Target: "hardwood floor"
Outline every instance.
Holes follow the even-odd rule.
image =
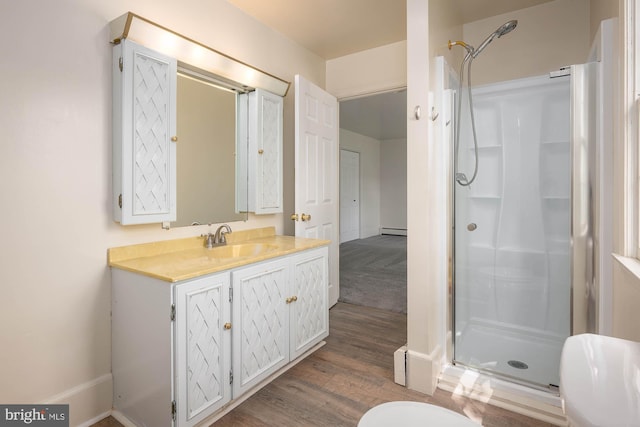
[[[397,400],[421,401],[438,405],[466,415],[485,426],[507,427],[520,426],[549,426],[549,424],[480,402],[457,396],[439,389],[430,397],[393,383],[393,352],[406,342],[406,315],[383,310],[341,303],[330,310],[330,336],[326,339],[327,344],[275,380],[214,424],[215,427],[234,426],[250,427],[269,426],[356,426],[361,416],[369,409],[381,403]],[[120,427],[119,423],[111,418],[94,425],[101,427]]]

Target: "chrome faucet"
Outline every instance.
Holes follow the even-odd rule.
[[[232,232],[232,231],[229,225],[225,224],[223,224],[216,230],[213,243],[218,245],[222,245],[226,244],[226,239],[225,235]]]

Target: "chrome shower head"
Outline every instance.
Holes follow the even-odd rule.
[[[498,34],[498,38],[512,31],[517,26],[518,22],[517,20],[512,20],[507,22],[500,27],[494,32]]]
[[[517,26],[518,20],[512,20],[507,22],[501,26],[495,31],[491,34],[482,42],[480,46],[471,53],[472,58],[475,59],[479,54],[493,39],[498,38],[512,31]]]

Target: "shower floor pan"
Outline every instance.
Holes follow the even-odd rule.
[[[519,327],[481,319],[472,319],[456,337],[455,354],[455,363],[504,376],[516,381],[528,383],[539,387],[546,388],[559,385],[559,365],[562,348],[566,337],[555,333],[528,328]]]

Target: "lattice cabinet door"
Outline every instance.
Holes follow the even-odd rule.
[[[113,176],[114,218],[123,225],[166,222],[176,220],[176,113],[177,61],[169,57],[125,39],[113,49]]]
[[[251,388],[289,362],[289,311],[285,301],[287,297],[289,271],[287,258],[237,270],[232,273],[233,293],[233,392],[234,396],[238,396]]]
[[[175,329],[174,333],[175,351],[175,400],[177,404],[177,425],[181,427],[195,425],[231,400],[231,319],[229,295],[230,291],[230,272],[224,272],[175,285]]]
[[[249,158],[254,160],[249,168],[249,210],[259,214],[283,213],[283,98],[264,90],[257,89],[249,94]]]
[[[292,257],[292,286],[291,293],[294,299],[290,306],[290,359],[295,359],[328,335],[328,248],[323,247],[298,254]]]

